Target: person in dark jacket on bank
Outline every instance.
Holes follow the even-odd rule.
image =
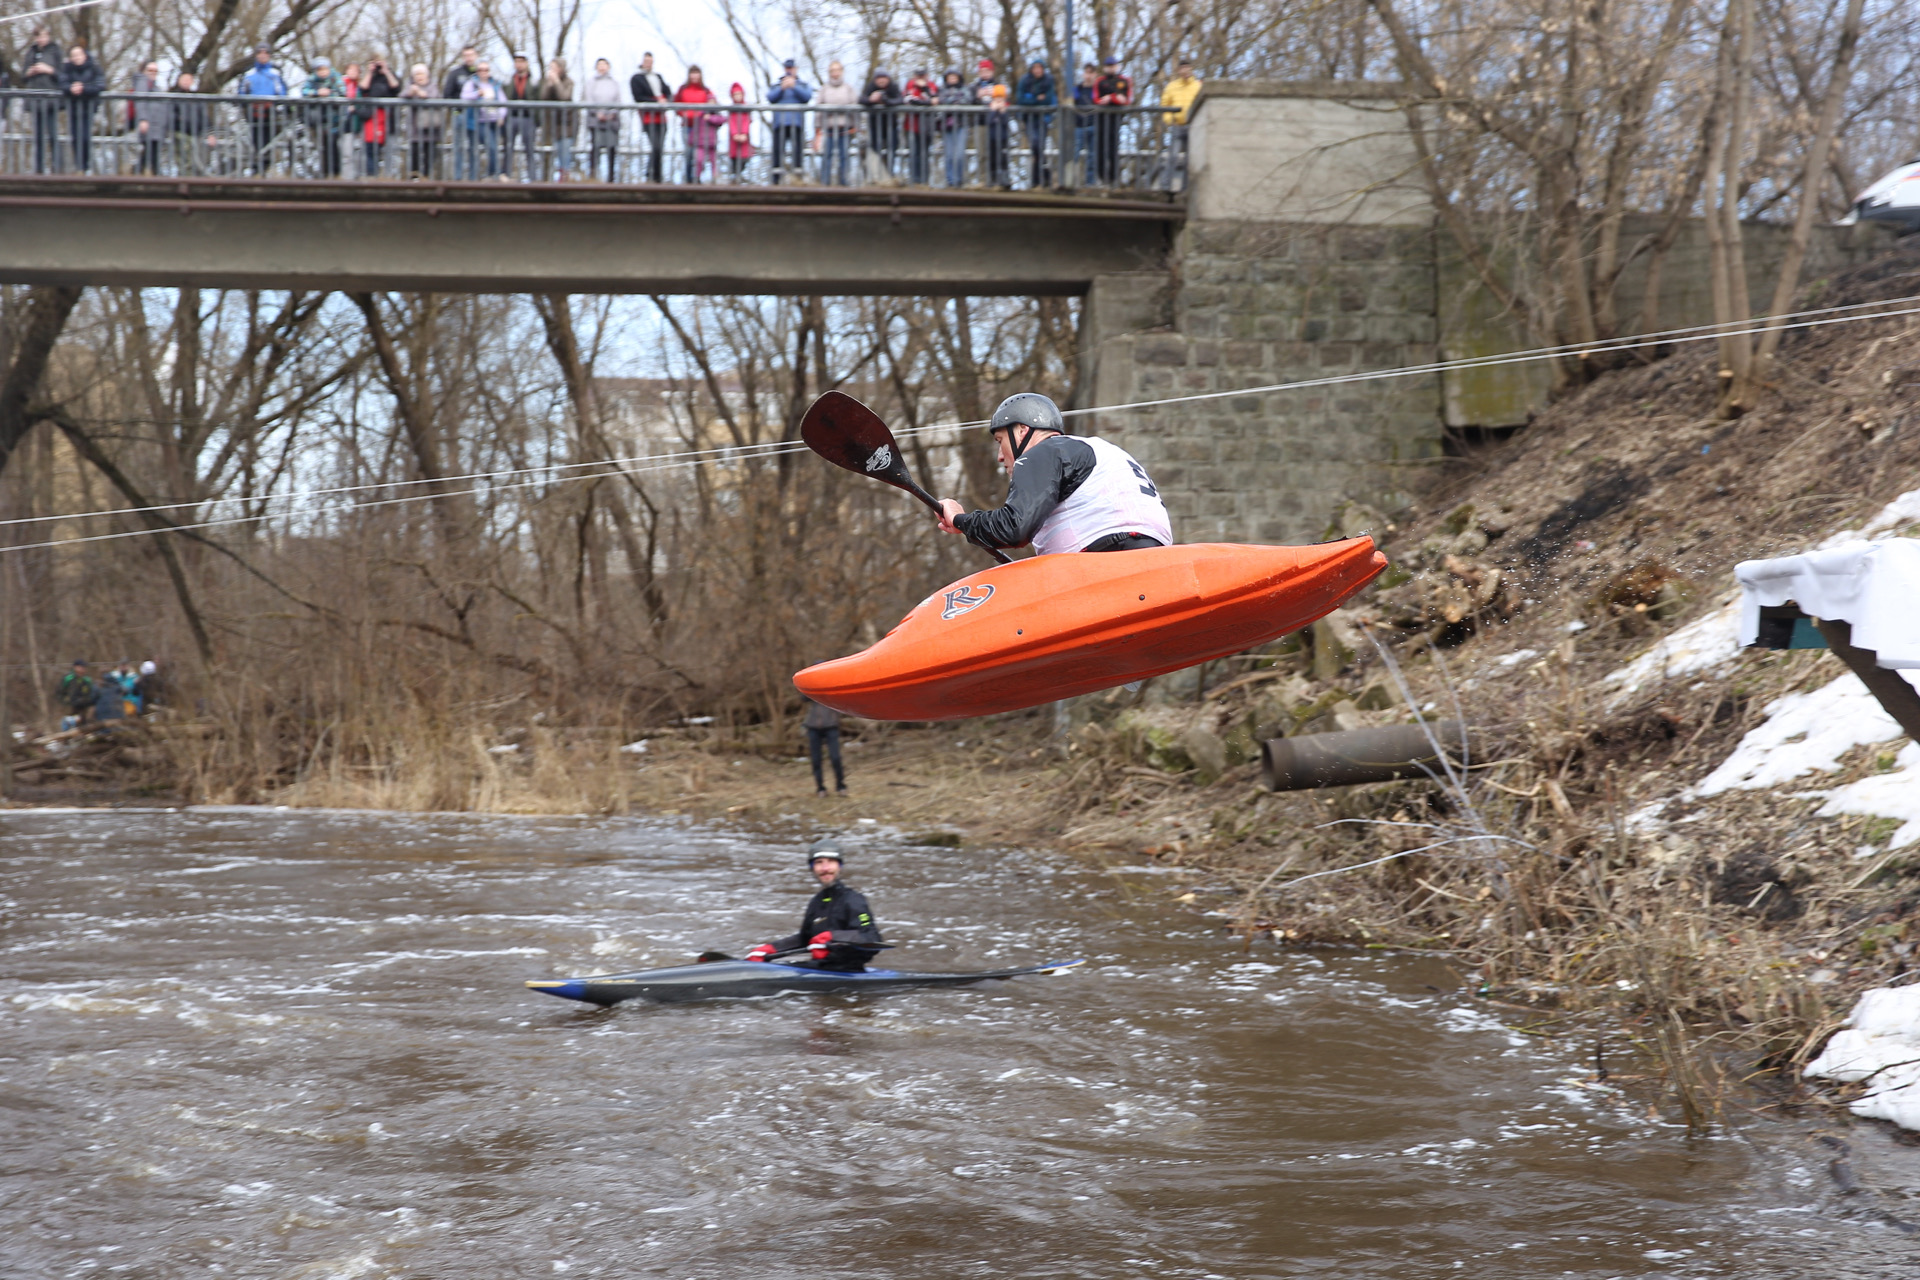
[[[75,167],[81,173],[90,172],[93,123],[98,100],[105,87],[104,72],[92,59],[84,46],[76,44],[70,49],[67,61],[60,68],[59,83],[67,116],[69,145]]]
[[[822,768],[823,746],[830,760],[838,794],[843,795],[847,792],[841,758],[841,722],[839,713],[831,708],[805,698],[806,708],[803,724],[808,742],[808,753],[816,786],[816,795],[824,797],[826,793]]]
[[[842,972],[863,971],[884,941],[864,894],[840,880],[846,847],[840,841],[829,839],[815,842],[808,852],[808,869],[822,887],[809,902],[797,933],[749,949],[744,959],[765,962],[775,955],[807,949],[812,958],[797,962],[800,967]]]

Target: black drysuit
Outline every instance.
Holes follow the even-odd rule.
[[[884,941],[866,899],[860,891],[841,881],[819,890],[808,903],[799,932],[770,942],[777,953],[804,949],[813,937],[824,931],[832,934],[832,940],[825,960],[801,962],[808,966],[832,971],[855,972],[863,970],[876,951],[871,945]]]

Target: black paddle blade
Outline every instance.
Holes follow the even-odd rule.
[[[910,476],[892,433],[878,415],[860,401],[840,391],[826,391],[809,408],[802,419],[801,436],[810,449],[828,461],[848,471],[874,478],[904,490],[936,510],[939,504]]]

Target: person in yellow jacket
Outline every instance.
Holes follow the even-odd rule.
[[[1186,184],[1189,128],[1192,108],[1201,91],[1202,82],[1193,75],[1191,62],[1183,59],[1176,64],[1175,73],[1162,88],[1159,98],[1161,106],[1178,109],[1165,111],[1163,118],[1168,122],[1170,163],[1169,189],[1184,189]]]

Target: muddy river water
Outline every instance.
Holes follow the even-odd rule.
[[[1585,1047],[1515,1033],[1431,958],[1248,951],[1169,898],[1178,874],[1033,852],[907,848],[872,826],[848,877],[871,896],[902,968],[951,969],[1087,956],[1079,973],[955,990],[600,1011],[526,991],[523,979],[680,963],[706,947],[737,949],[793,928],[808,888],[795,845],[667,820],[529,819],[193,810],[0,814],[0,1276],[476,1277],[629,1276],[827,1280],[849,1277],[1813,1277],[1917,1274],[1920,1242],[1886,1223],[1887,1184],[1920,1184],[1912,1153],[1875,1131],[1848,1130],[1868,1192],[1842,1195],[1814,1129],[1753,1120],[1736,1135],[1693,1142],[1636,1106],[1583,1085]]]

